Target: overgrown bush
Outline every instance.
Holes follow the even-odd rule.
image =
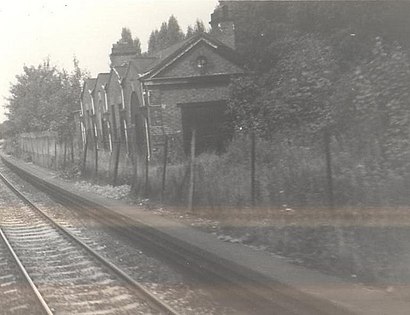
[[[264,140],[258,139],[256,145],[256,206],[267,208],[298,208],[327,207],[326,189],[327,185],[324,150],[320,142],[314,142],[309,145],[286,141]],[[385,168],[381,162],[374,158],[355,155],[348,145],[341,146],[334,138],[331,145],[334,194],[337,207],[395,206],[408,204],[410,200],[406,192],[410,187],[410,177]],[[250,138],[244,136],[235,138],[223,155],[205,153],[195,159],[194,205],[198,208],[218,209],[230,207],[241,208],[251,205],[251,169],[250,153],[251,143]],[[189,178],[189,166],[188,162],[168,166],[166,175],[165,202],[180,205],[186,204]],[[150,170],[150,197],[156,199],[160,198],[163,166],[153,166]]]

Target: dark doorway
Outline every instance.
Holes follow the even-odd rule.
[[[195,149],[196,155],[206,152],[222,153],[224,150],[228,142],[232,137],[232,129],[230,126],[230,120],[226,112],[226,101],[215,101],[211,102],[191,103],[178,104],[181,107],[182,117],[183,136],[185,153],[189,156],[190,150],[190,146],[192,135],[192,130],[196,129],[196,147]]]

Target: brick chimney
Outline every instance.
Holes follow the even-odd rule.
[[[214,11],[211,15],[211,19],[210,23],[211,27],[211,34],[217,39],[222,42],[226,45],[234,49],[236,48],[235,39],[235,30],[234,23],[229,13],[227,5],[219,5]]]
[[[120,41],[116,42],[118,43],[113,44],[112,49],[110,56],[111,63],[110,67],[113,67],[120,66],[128,62],[135,57],[137,52],[135,47],[131,44]]]

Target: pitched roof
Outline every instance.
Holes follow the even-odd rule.
[[[127,75],[129,70],[131,66],[135,68],[138,74],[141,74],[145,72],[153,67],[153,65],[157,63],[157,58],[153,56],[151,57],[141,57],[140,56],[133,58],[128,64],[127,73],[124,75]]]
[[[240,66],[243,64],[241,58],[237,52],[220,41],[216,39],[210,35],[206,33],[201,33],[191,36],[191,37],[176,44],[166,49],[162,50],[155,54],[155,56],[158,56],[157,62],[152,65],[152,68],[147,71],[142,77],[145,78],[151,77],[156,74],[164,68],[182,56],[192,48],[199,43],[203,41],[207,43],[215,49],[215,51],[227,59]]]
[[[92,90],[93,89],[95,88],[95,84],[97,80],[96,78],[90,78],[85,80],[85,84],[84,87],[87,86],[88,86],[88,88]]]
[[[107,83],[109,79],[110,73],[99,73],[97,76],[97,80],[96,85],[97,83],[97,82],[101,84],[102,85],[108,84]]]
[[[152,55],[157,58],[155,64],[155,65],[160,63],[169,56],[174,53],[182,47],[188,42],[192,40],[195,36],[196,35],[194,35],[190,37],[174,44],[164,49],[160,50]]]
[[[120,65],[122,66],[117,66],[113,67],[114,72],[115,72],[119,75],[120,79],[123,79],[125,76],[127,69],[128,66],[126,65]]]
[[[95,78],[87,78],[89,79],[85,79],[83,84],[83,88],[82,88],[80,97],[82,100],[84,93],[85,89],[88,88],[88,90],[94,90],[97,79]]]

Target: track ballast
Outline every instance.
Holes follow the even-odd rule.
[[[35,310],[31,307],[29,314],[43,313],[76,314],[177,314],[175,311],[154,296],[113,264],[102,257],[73,235],[55,222],[19,192],[1,173],[1,190],[3,198],[7,198],[9,206],[0,208],[0,226],[6,239],[14,251],[16,257],[21,263],[21,268],[33,282],[32,289],[37,292],[37,298],[43,301],[43,310]],[[12,315],[13,307],[22,308],[26,305],[22,301],[21,305],[11,306],[4,305]],[[0,255],[4,252],[0,246]],[[11,265],[10,261],[7,266]]]

